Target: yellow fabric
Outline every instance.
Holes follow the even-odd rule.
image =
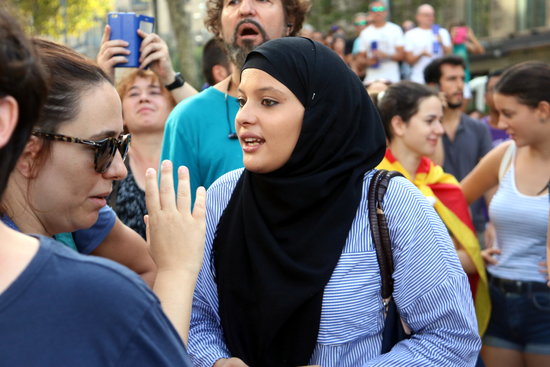
[[[428,172],[417,172],[414,182],[409,174],[397,160],[392,163],[387,157],[378,165],[377,169],[382,169],[399,171],[417,187],[421,191],[424,196],[433,198],[435,201],[434,208],[453,236],[464,249],[470,257],[475,265],[479,278],[474,299],[479,332],[482,336],[488,325],[491,308],[490,299],[488,289],[488,282],[483,259],[481,255],[479,243],[475,232],[438,198],[432,189],[429,185],[438,184],[446,184],[455,185],[460,189],[459,184],[455,177],[444,172],[442,168],[430,161],[430,167]]]

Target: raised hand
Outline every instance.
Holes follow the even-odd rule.
[[[205,189],[201,187],[197,189],[194,207],[191,212],[191,199],[189,181],[189,173],[186,167],[179,167],[178,172],[179,185],[177,191],[177,204],[172,173],[172,163],[164,160],[161,165],[160,185],[158,185],[156,171],[152,168],[147,169],[146,176],[146,201],[148,213],[146,217],[147,235],[152,257],[157,265],[157,275],[153,288],[160,300],[164,311],[186,344],[187,340],[193,292],[202,262],[204,249],[205,229],[205,206],[206,194]]]
[[[106,25],[104,31],[99,52],[97,56],[97,63],[103,70],[106,73],[114,80],[114,69],[116,64],[128,62],[128,59],[123,55],[129,55],[130,51],[125,47],[129,46],[128,42],[121,40],[109,40],[111,29],[109,25]]]
[[[162,85],[170,84],[174,80],[175,74],[171,61],[167,44],[161,37],[154,33],[148,34],[138,29],[138,35],[143,38],[140,50],[141,55],[139,60],[141,69],[148,67],[158,76]]]

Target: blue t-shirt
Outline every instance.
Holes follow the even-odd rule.
[[[161,154],[161,161],[167,159],[172,161],[175,168],[183,165],[189,168],[191,192],[194,201],[196,190],[200,185],[207,188],[218,178],[229,171],[243,167],[243,155],[238,139],[229,139],[228,135],[235,132],[235,117],[239,107],[236,98],[229,96],[225,99],[225,94],[211,87],[198,94],[186,99],[177,105],[168,117],[165,129]],[[174,169],[174,182],[177,182],[177,169]]]
[[[453,175],[460,181],[476,166],[483,156],[492,149],[491,137],[488,129],[486,125],[480,121],[474,119],[465,114],[462,114],[453,142],[445,133],[442,137],[445,156],[443,166],[444,171]],[[485,230],[486,217],[484,211],[485,203],[482,197],[470,205],[473,223],[478,234]]]
[[[97,221],[92,227],[74,232],[70,233],[62,233],[54,235],[56,239],[65,245],[81,253],[88,254],[92,253],[103,241],[111,231],[116,221],[116,215],[110,206],[105,206],[100,209]],[[0,219],[9,227],[20,232],[19,228],[15,224],[7,215],[2,215]]]
[[[190,366],[184,346],[177,333],[162,311],[158,299],[135,273],[111,261],[97,257],[80,255],[50,238],[37,236],[40,241],[40,248],[27,267],[0,296],[0,365],[8,366]]]
[[[87,229],[80,230],[73,232],[73,236],[78,252],[86,254],[92,253],[103,241],[111,231],[116,221],[116,215],[112,208],[106,205],[100,209],[97,221],[93,226]]]

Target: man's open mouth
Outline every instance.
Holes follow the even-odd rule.
[[[240,38],[255,37],[259,35],[260,35],[260,33],[258,29],[254,24],[248,23],[243,23],[245,24],[240,25],[237,33]]]

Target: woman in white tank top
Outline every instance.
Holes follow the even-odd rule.
[[[498,184],[498,189],[490,203],[490,216],[496,230],[495,245],[483,251],[488,267],[492,305],[491,320],[483,341],[482,357],[487,366],[550,366],[550,289],[547,285],[546,252],[549,207],[548,184],[550,175],[550,66],[541,62],[526,62],[512,67],[505,72],[495,87],[494,101],[500,115],[498,125],[511,136],[512,141],[502,144],[486,155],[469,175],[461,183],[467,199],[470,203]]]

